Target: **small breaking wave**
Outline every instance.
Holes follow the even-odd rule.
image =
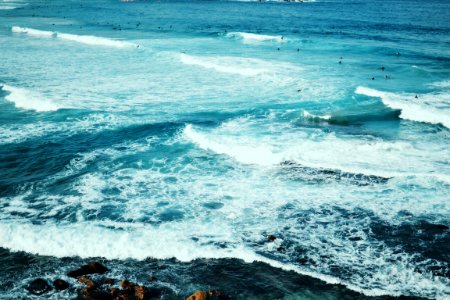
[[[139,46],[139,45],[130,42],[111,39],[109,38],[87,35],[80,35],[64,33],[38,30],[30,28],[14,26],[10,29],[15,33],[19,33],[26,34],[32,36],[46,37],[51,38],[51,37],[59,39],[66,40],[88,45],[121,48],[135,48]]]
[[[137,47],[138,45],[128,42],[110,39],[108,38],[94,36],[84,35],[78,35],[62,33],[57,33],[57,37],[61,39],[72,41],[84,44],[91,45],[106,46],[110,47],[123,48]]]
[[[271,42],[276,42],[280,43],[286,41],[286,40],[287,39],[280,35],[266,35],[258,34],[243,32],[230,32],[225,35],[227,38],[238,39],[236,40],[241,40],[245,43],[252,43]]]
[[[13,87],[8,85],[3,85],[2,88],[5,91],[9,93],[9,94],[5,96],[6,100],[13,103],[18,108],[29,110],[33,110],[39,112],[51,111],[55,111],[64,107],[62,107],[54,103],[50,100],[39,94],[22,88]]]
[[[326,121],[331,119],[331,115],[322,115],[324,116],[315,115],[305,110],[303,112],[303,117],[308,119],[315,120],[326,120]]]
[[[412,94],[401,94],[379,91],[374,89],[363,87],[357,87],[354,93],[372,97],[377,97],[381,99],[385,105],[393,109],[401,110],[400,118],[412,121],[434,124],[440,124],[450,129],[450,110],[445,102],[450,96],[449,94],[424,94],[417,98]]]
[[[26,34],[31,36],[46,37],[56,37],[56,32],[39,30],[35,29],[22,27],[14,26],[10,30],[14,33],[19,33]]]
[[[231,144],[217,142],[200,133],[193,129],[192,125],[188,124],[185,128],[183,133],[187,137],[201,148],[203,149],[212,151],[218,154],[225,154],[234,158],[238,161],[245,164],[254,164],[268,166],[274,165],[279,163],[282,161],[282,157],[274,153],[265,146],[255,147],[245,145]]]

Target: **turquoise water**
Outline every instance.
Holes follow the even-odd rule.
[[[238,258],[248,263],[258,260],[270,266],[317,278],[368,295],[404,295],[444,299],[450,296],[450,206],[450,3],[446,1],[322,1],[299,3],[203,1],[25,1],[0,1],[0,248],[56,257],[103,257],[110,260],[176,259],[184,263],[200,259]],[[278,237],[273,243],[266,240],[269,233]],[[11,291],[20,295],[23,291],[20,285]]]

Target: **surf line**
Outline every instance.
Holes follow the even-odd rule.
[[[72,34],[50,31],[46,31],[23,27],[16,26],[12,26],[11,29],[12,33],[26,34],[30,36],[44,37],[51,38],[56,38],[76,42],[83,44],[98,46],[102,46],[120,48],[141,48],[141,45],[125,41],[117,40],[108,38],[89,35],[80,35]]]

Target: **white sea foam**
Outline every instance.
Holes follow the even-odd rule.
[[[21,33],[26,34],[31,36],[46,37],[56,37],[56,32],[39,30],[30,28],[14,26],[11,29],[12,32],[17,33]]]
[[[446,80],[444,81],[435,82],[431,84],[430,85],[430,86],[435,87],[447,89],[450,89],[450,80]]]
[[[427,151],[422,150],[407,142],[392,142],[379,139],[355,137],[339,137],[332,133],[318,136],[309,136],[301,131],[277,128],[277,132],[283,132],[282,135],[261,134],[256,130],[264,130],[264,124],[258,123],[259,127],[241,123],[236,132],[224,126],[209,132],[204,132],[194,129],[191,125],[187,125],[183,132],[186,138],[205,150],[226,155],[243,164],[253,164],[263,166],[275,166],[287,161],[293,161],[304,166],[319,169],[331,169],[349,173],[382,176],[380,177],[432,176],[445,182],[450,182],[450,174],[444,170],[436,170],[437,161],[447,161],[448,150],[440,148],[435,148],[436,153],[431,157]]]
[[[272,42],[283,42],[287,39],[280,35],[275,36],[273,35],[266,35],[258,34],[243,32],[230,32],[226,34],[226,37],[231,38],[233,38],[241,40],[245,43],[258,43],[271,41]]]
[[[279,155],[275,154],[269,149],[263,146],[248,146],[244,144],[229,144],[224,141],[220,142],[209,138],[209,137],[194,130],[190,124],[183,130],[186,137],[195,142],[202,149],[214,151],[215,153],[228,155],[233,157],[242,163],[248,164],[273,165],[281,162],[281,158]]]
[[[343,284],[353,290],[369,296],[378,296],[385,295],[400,296],[401,292],[392,287],[387,289],[377,288],[363,288],[351,283],[332,276],[306,270],[291,264],[281,262],[262,256],[243,246],[237,245],[233,247],[223,249],[219,247],[200,245],[192,240],[191,233],[198,231],[198,226],[194,225],[188,228],[189,232],[184,233],[169,226],[159,228],[140,224],[134,224],[107,223],[103,224],[89,223],[80,223],[72,225],[48,225],[12,224],[0,223],[0,246],[15,251],[26,251],[33,254],[48,255],[59,257],[78,256],[83,258],[102,257],[109,259],[121,259],[132,258],[142,260],[146,258],[166,259],[175,258],[181,261],[186,262],[201,258],[237,258],[249,263],[257,261],[263,262],[277,268],[292,271],[320,279],[330,284]],[[445,285],[438,281],[433,282],[416,277],[421,275],[417,273],[408,278],[415,281],[418,287],[423,288],[428,292],[430,287],[425,285],[435,284],[439,296],[445,297]],[[387,278],[381,277],[377,279],[384,282]],[[408,275],[407,271],[404,275],[396,272],[396,276]],[[126,225],[125,229],[120,225]]]
[[[256,77],[260,80],[274,84],[281,85],[289,85],[303,81],[299,77],[302,69],[295,65],[286,62],[265,60],[241,57],[223,56],[200,56],[188,55],[183,53],[178,55],[180,60],[184,65],[195,65],[207,69],[211,69],[220,73],[231,74],[236,74],[245,77]]]
[[[237,74],[244,76],[255,76],[268,71],[265,69],[252,66],[252,63],[260,62],[256,60],[235,58],[227,57],[223,57],[220,59],[212,57],[200,57],[189,55],[184,54],[180,54],[180,58],[181,62],[187,65],[194,65],[224,73]],[[234,64],[230,64],[231,61]]]
[[[34,92],[21,88],[14,87],[7,85],[3,85],[2,89],[10,93],[4,97],[6,100],[12,102],[18,108],[33,110],[40,112],[49,111],[54,111],[63,107],[57,104],[56,104],[38,93]]]
[[[28,4],[26,2],[18,0],[0,0],[0,10],[10,10],[22,7]]]
[[[315,119],[329,120],[332,117],[329,115],[325,115],[321,116],[319,115],[315,115],[305,110],[303,112],[303,116],[304,118]]]
[[[34,195],[32,203],[23,197],[4,201],[13,205],[0,211],[8,217],[8,222],[0,222],[0,245],[15,250],[63,257],[69,256],[143,259],[149,257],[161,259],[175,257],[185,262],[198,258],[240,258],[247,262],[262,261],[274,266],[316,277],[331,283],[342,283],[355,290],[371,295],[412,293],[419,295],[441,295],[445,289],[445,282],[434,280],[430,274],[416,272],[413,254],[393,252],[383,242],[365,237],[371,218],[342,218],[342,210],[333,211],[336,206],[356,214],[366,209],[390,223],[400,209],[419,214],[445,212],[449,207],[441,201],[446,198],[445,189],[435,191],[433,199],[424,200],[420,189],[403,191],[400,196],[390,181],[378,189],[381,197],[374,197],[377,187],[358,187],[358,191],[341,184],[305,185],[274,177],[279,168],[264,168],[243,166],[230,159],[206,159],[203,148],[194,147],[178,158],[172,159],[164,155],[154,158],[160,139],[155,144],[141,140],[137,142],[127,142],[83,153],[69,162],[66,168],[54,176],[45,178],[41,183],[44,187],[62,180],[67,184],[64,193],[44,188],[42,194]],[[222,142],[231,147],[235,145],[263,146],[270,145],[272,152],[276,154],[296,143],[303,145],[302,140],[308,138],[308,134],[296,135],[286,127],[287,135],[277,127],[272,130],[283,138],[271,136],[265,139],[260,136],[278,124],[247,117],[232,120],[217,128],[203,130],[188,126],[194,135],[188,138],[185,133],[178,135],[166,144],[191,142],[193,138],[213,152],[212,148],[218,146],[220,152],[230,149],[216,144]],[[283,236],[274,243],[258,243],[267,232],[281,233],[293,243],[284,257],[273,247]],[[299,265],[293,261],[298,254],[289,252],[298,245],[307,250],[307,256],[318,263],[314,265]],[[378,143],[388,157],[390,150],[397,155],[402,151],[405,159],[411,152],[408,146]],[[349,270],[349,275],[342,274],[342,281],[326,274],[336,265]],[[172,207],[184,214],[176,220],[166,220],[161,216]],[[305,149],[306,152],[321,151],[318,155],[329,155],[343,144],[332,144],[336,149],[322,152],[320,143]],[[204,207],[211,201],[223,203],[223,207],[214,210]],[[116,163],[132,156],[145,163]],[[352,242],[345,238],[349,232],[362,237],[360,241]],[[31,225],[28,220],[46,218],[46,225]],[[309,222],[299,222],[298,212],[313,212],[306,216]],[[327,160],[346,160],[339,151]],[[103,214],[105,206],[116,214],[111,218]],[[355,152],[349,152],[351,141],[344,154],[351,160]],[[292,216],[283,208],[286,204],[292,205]],[[86,222],[95,215],[102,215],[99,221]],[[180,169],[180,161],[188,158],[190,162]],[[37,201],[45,209],[33,210]],[[364,154],[368,155],[371,144],[367,142]],[[93,166],[96,171],[86,172],[86,168]],[[116,218],[130,222],[115,222]],[[72,224],[75,213],[77,224]]]
[[[85,35],[78,35],[63,33],[57,33],[57,37],[61,39],[72,41],[84,44],[91,45],[105,46],[109,47],[124,48],[135,48],[139,45],[129,42],[117,40],[101,37]]]
[[[385,105],[391,108],[401,110],[400,117],[403,119],[434,124],[441,124],[450,129],[450,109],[448,106],[448,99],[450,98],[450,94],[446,93],[440,94],[421,94],[416,99],[414,94],[399,94],[379,91],[377,90],[364,87],[358,87],[355,91],[356,94],[360,94],[372,97],[380,97]]]
[[[256,261],[261,261],[276,267],[294,271],[321,279],[332,284],[343,283],[335,277],[300,270],[299,268],[281,263],[256,254],[249,249],[239,246],[228,249],[223,249],[211,246],[200,246],[191,239],[191,234],[182,237],[179,231],[169,227],[165,228],[155,228],[151,226],[136,224],[125,224],[128,228],[120,230],[105,228],[105,226],[112,227],[117,226],[121,229],[121,224],[115,223],[101,225],[93,223],[80,223],[72,225],[50,225],[12,224],[0,223],[0,246],[5,247],[13,251],[26,251],[34,254],[49,255],[57,257],[78,256],[83,258],[102,257],[109,259],[123,259],[132,258],[142,260],[148,258],[165,259],[176,258],[181,261],[187,262],[200,258],[238,258],[250,263]],[[375,292],[376,296],[387,293],[380,290]],[[195,232],[196,225],[189,232]],[[355,286],[355,290],[362,290]]]
[[[135,48],[139,46],[134,43],[102,37],[87,35],[80,35],[64,33],[47,31],[38,30],[30,28],[14,26],[10,29],[15,33],[21,33],[33,36],[48,37],[52,37],[60,39],[89,45],[98,46],[112,47],[119,48]]]

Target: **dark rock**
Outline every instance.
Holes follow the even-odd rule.
[[[116,297],[118,294],[120,290],[118,288],[110,287],[109,290],[110,294],[114,297]]]
[[[277,237],[273,235],[268,235],[267,237],[269,241],[273,242],[274,241],[278,238]]]
[[[120,284],[120,286],[123,288],[121,289],[129,290],[133,289],[135,285],[127,280],[122,280]]]
[[[109,285],[114,285],[116,280],[112,278],[103,278],[101,282],[102,284]]]
[[[97,288],[97,287],[96,283],[93,280],[86,276],[80,276],[78,279],[79,282],[85,284],[87,290],[93,290]]]
[[[207,292],[203,291],[198,291],[196,292],[187,298],[185,299],[188,300],[206,300],[207,298]]]
[[[138,285],[134,287],[134,295],[136,299],[141,300],[146,300],[150,298],[150,295],[146,288],[143,286]]]
[[[283,247],[281,246],[277,248],[277,251],[280,252],[285,252],[286,249]]]
[[[69,288],[69,283],[64,280],[60,279],[57,279],[53,281],[53,285],[55,289],[55,290],[59,291],[64,290],[68,288]]]
[[[83,275],[94,274],[103,274],[107,272],[108,270],[105,266],[98,262],[91,262],[90,264],[84,265],[80,268],[76,270],[70,271],[67,276],[73,277],[75,278]]]
[[[80,298],[83,300],[114,300],[114,297],[109,293],[105,291],[99,290],[94,290],[82,289],[81,292]]]
[[[229,297],[220,291],[212,290],[210,291],[198,291],[193,294],[187,298],[185,299],[188,300],[228,300],[231,298]]]
[[[32,294],[37,295],[41,295],[51,290],[52,289],[50,285],[49,285],[47,281],[41,278],[38,278],[33,281],[28,285],[27,290]]]

